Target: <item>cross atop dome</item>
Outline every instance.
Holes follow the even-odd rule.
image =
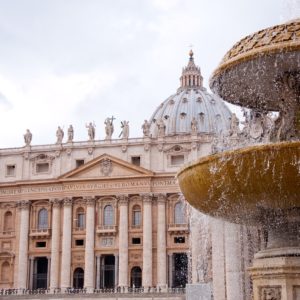
[[[189,55],[189,61],[187,66],[183,68],[182,72],[182,76],[180,78],[181,85],[181,89],[196,88],[202,88],[203,86],[203,78],[199,67],[195,65],[194,60],[194,54],[192,50],[190,50]]]

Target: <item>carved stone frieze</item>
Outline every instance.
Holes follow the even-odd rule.
[[[0,208],[4,208],[7,209],[11,208],[15,208],[18,204],[17,202],[8,202],[10,203],[6,202],[8,203],[2,203],[0,204]]]
[[[63,205],[66,206],[71,206],[73,203],[73,199],[69,197],[67,197],[63,199]]]
[[[50,203],[51,203],[53,207],[60,207],[61,204],[63,200],[58,198],[52,198],[50,199]]]
[[[105,176],[109,176],[111,173],[113,169],[113,165],[111,160],[107,158],[103,159],[100,163],[100,165],[101,173]]]
[[[151,193],[143,193],[145,194],[141,194],[142,198],[144,203],[149,203],[149,202],[151,203],[153,198],[153,194]]]
[[[280,300],[282,299],[281,294],[281,287],[279,286],[269,286],[267,287],[261,287],[260,294],[260,300]]]
[[[68,148],[67,147],[66,152],[68,156],[71,155],[72,151],[72,148]]]
[[[84,199],[86,203],[87,206],[94,206],[95,204],[95,197],[87,196],[88,197],[84,197]]]
[[[159,143],[157,147],[158,147],[158,149],[160,152],[163,151],[163,144],[161,143]]]
[[[30,201],[26,200],[20,200],[22,201],[18,201],[17,204],[18,208],[21,209],[29,209],[30,205]]]
[[[166,194],[160,193],[155,195],[153,195],[157,197],[157,202],[160,203],[165,203],[166,201]]]
[[[28,160],[30,156],[30,153],[28,152],[24,152],[23,156],[25,160]]]
[[[128,205],[128,195],[122,194],[123,195],[118,195],[117,198],[120,205]]]
[[[169,147],[168,147],[163,150],[164,152],[169,153],[186,153],[191,151],[191,147],[188,146],[184,147],[180,145],[174,145]]]
[[[150,147],[150,144],[149,143],[145,143],[144,145],[144,149],[145,151],[149,151]]]
[[[93,147],[89,147],[87,150],[89,155],[92,155],[94,150],[94,148]]]
[[[37,154],[39,155],[35,155],[30,158],[30,161],[32,161],[32,172],[33,174],[37,174],[38,173],[37,169],[37,165],[40,164],[45,164],[45,163],[49,164],[48,170],[44,173],[51,173],[51,169],[52,167],[53,161],[55,158],[55,156],[54,155],[44,154]]]

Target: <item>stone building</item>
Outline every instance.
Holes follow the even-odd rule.
[[[225,133],[229,131],[231,114],[220,98],[207,92],[204,87],[200,69],[196,66],[191,51],[188,65],[183,69],[178,91],[160,104],[150,119],[142,125],[143,138],[129,138],[128,121],[123,121],[123,133],[120,139],[112,139],[114,118],[106,119],[106,140],[95,140],[95,131],[92,122],[87,126],[88,140],[79,142],[73,140],[73,127],[69,128],[66,141],[61,127],[56,131],[57,143],[49,145],[32,145],[32,136],[29,129],[24,137],[26,146],[20,148],[0,149],[0,288],[37,289],[41,288],[60,289],[85,287],[89,291],[95,289],[121,287],[161,287],[185,287],[190,269],[196,277],[196,264],[190,264],[189,254],[191,229],[175,177],[177,169],[184,163],[210,153],[215,133]]]

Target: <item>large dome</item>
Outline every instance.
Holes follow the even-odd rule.
[[[176,94],[169,96],[155,111],[150,120],[150,132],[153,138],[158,136],[158,123],[164,122],[165,126],[165,135],[170,136],[175,135],[190,134],[192,130],[192,126],[191,126],[193,119],[197,121],[197,129],[198,133],[207,133],[211,134],[218,133],[225,133],[229,130],[231,113],[221,98],[216,95],[208,93],[206,89],[203,86],[203,79],[201,75],[200,68],[195,65],[193,57],[193,53],[191,50],[188,65],[183,70],[181,78],[180,76],[181,85]]]

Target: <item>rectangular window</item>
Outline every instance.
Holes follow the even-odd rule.
[[[75,246],[84,246],[84,240],[82,239],[79,239],[75,240]]]
[[[136,226],[140,226],[141,224],[141,211],[139,210],[137,210],[133,212],[133,225]]]
[[[46,246],[46,241],[40,241],[36,242],[36,248],[45,248]]]
[[[16,166],[14,165],[7,165],[6,168],[6,176],[15,176],[15,174]]]
[[[85,214],[83,213],[78,213],[77,218],[78,218],[77,221],[77,227],[83,229],[85,228]]]
[[[174,237],[174,243],[177,244],[181,244],[185,243],[185,237],[179,236],[181,237]]]
[[[132,244],[136,245],[137,244],[141,244],[141,238],[132,238]]]
[[[84,164],[84,160],[82,159],[77,159],[76,162],[76,168],[77,168]]]
[[[141,157],[139,156],[133,156],[132,158],[131,156],[131,161],[133,165],[140,166],[141,161]]]
[[[184,155],[172,155],[171,158],[171,165],[175,166],[182,165],[184,162]]]
[[[49,171],[49,163],[37,163],[36,166],[36,173],[45,173]]]

